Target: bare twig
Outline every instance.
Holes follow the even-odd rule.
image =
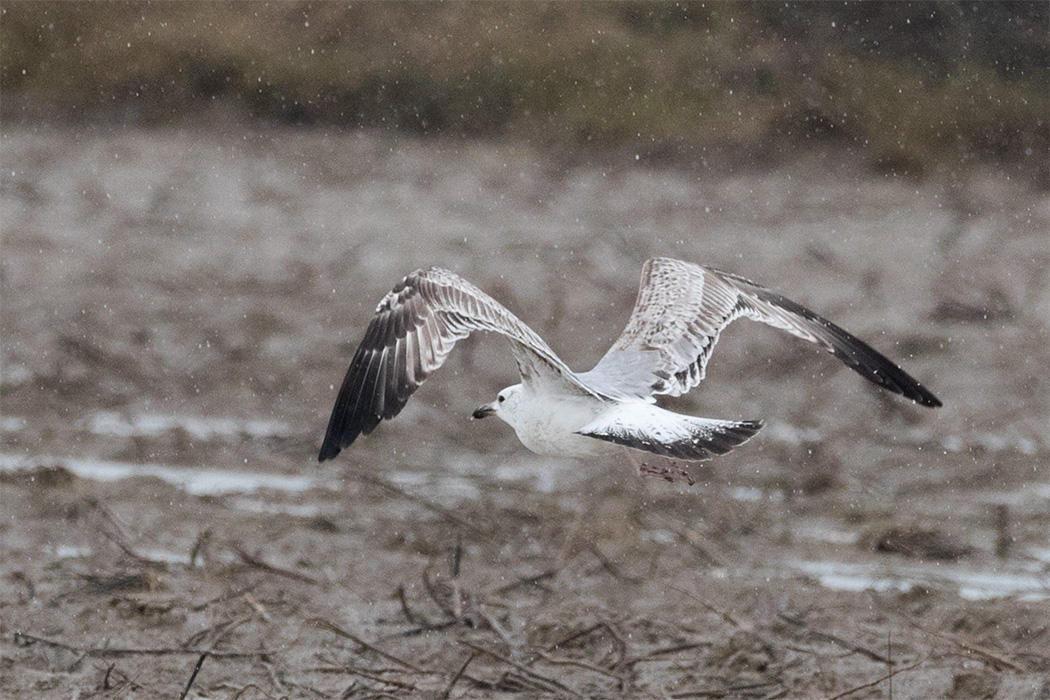
[[[431,625],[430,621],[426,618],[418,615],[409,607],[404,586],[398,585],[396,592],[403,613],[407,621],[412,624],[427,627]]]
[[[207,652],[201,654],[197,661],[186,686],[180,696],[179,700],[184,700],[188,694],[208,654]]]
[[[289,578],[306,582],[312,584],[319,584],[317,580],[307,575],[272,565],[254,556],[249,554],[236,543],[232,547],[235,552],[243,562],[253,567],[278,575]]]
[[[239,700],[244,693],[249,689],[253,689],[258,691],[267,698],[273,698],[273,696],[266,692],[255,683],[249,683],[242,687],[232,696],[231,700]]]
[[[507,593],[517,588],[525,586],[535,586],[544,590],[550,590],[545,587],[540,585],[542,582],[552,578],[558,574],[558,569],[549,569],[541,573],[528,577],[520,578],[512,583],[506,584],[494,590],[494,593],[498,595]]]
[[[892,630],[887,629],[887,666],[891,668],[895,664],[892,660]],[[893,684],[892,677],[888,679],[888,690],[889,700],[893,700]]]
[[[539,652],[538,655],[546,662],[553,665],[572,666],[588,670],[613,679],[620,683],[624,681],[619,675],[607,668],[602,667],[580,659],[562,658],[554,657],[546,652]]]
[[[425,673],[425,671],[419,667],[387,652],[365,641],[353,634],[328,620],[314,617],[307,620],[307,623],[319,628],[328,630],[351,641],[368,650],[386,659],[418,673]]]
[[[377,486],[411,501],[476,534],[485,535],[482,529],[457,515],[452,511],[429,500],[413,494],[409,493],[396,485],[377,477],[366,474],[358,474],[357,478],[367,483]]]
[[[961,648],[985,658],[988,661],[994,665],[1002,666],[1020,672],[1026,672],[1029,670],[1000,654],[971,642],[968,642],[951,635],[935,632],[931,630],[924,630],[928,633],[957,645]]]
[[[250,607],[257,612],[262,619],[267,622],[271,622],[271,618],[265,607],[253,596],[250,593],[246,592],[243,597]]]
[[[995,508],[995,525],[997,534],[996,539],[995,551],[998,558],[1006,560],[1009,556],[1011,547],[1013,543],[1013,538],[1010,531],[1010,518],[1008,505],[1004,504],[998,504]]]
[[[680,528],[671,527],[672,531],[683,541],[689,545],[704,559],[712,566],[724,568],[726,565],[721,557],[715,554],[713,544],[700,533],[693,529],[684,527]]]
[[[623,661],[621,665],[625,668],[628,668],[642,662],[650,661],[656,657],[699,648],[710,645],[710,641],[701,643],[684,643],[655,649],[635,657]]]
[[[459,626],[462,622],[452,619],[446,621],[422,625],[391,635],[385,638],[404,637],[411,637],[434,631],[440,631]]]
[[[116,665],[115,663],[108,665],[102,681],[102,688],[105,690],[109,690],[113,687],[110,683],[110,676]]]
[[[353,675],[370,680],[375,681],[406,690],[415,690],[416,686],[413,684],[387,678],[379,674],[348,666],[345,666],[340,669],[344,673]]]
[[[111,594],[121,592],[139,592],[145,590],[153,590],[157,588],[159,581],[155,572],[148,568],[146,570],[131,573],[102,576],[87,574],[82,574],[78,576],[86,583],[88,591],[95,594]]]
[[[286,693],[285,685],[280,677],[279,677],[275,666],[266,659],[261,660],[261,664],[267,671],[272,686],[284,696]]]
[[[220,595],[193,606],[190,609],[195,612],[200,611],[216,603],[224,602],[241,596],[254,590],[258,586],[258,582],[233,591],[229,591]]]
[[[779,613],[778,618],[792,625],[804,629],[812,639],[833,643],[855,653],[858,653],[874,661],[891,666],[895,664],[892,660],[878,653],[830,633],[815,630],[803,620]]]
[[[695,698],[723,698],[731,696],[736,696],[740,693],[746,691],[752,691],[774,685],[780,685],[775,681],[770,681],[766,682],[762,682],[708,689],[697,689],[681,691],[670,694],[669,697],[674,699]],[[780,693],[778,689],[772,697],[779,697]]]
[[[897,669],[891,671],[885,675],[873,681],[859,685],[835,695],[825,699],[827,700],[839,700],[858,691],[878,685],[892,678],[897,674],[912,670],[916,668],[925,662],[927,658],[923,658],[910,665]]]
[[[197,557],[202,555],[207,545],[210,541],[212,534],[211,528],[207,528],[200,532],[191,549],[189,557],[189,563],[190,567],[196,566]]]
[[[456,619],[463,619],[463,609],[461,593],[461,584],[459,579],[460,569],[462,561],[462,537],[461,533],[457,533],[457,540],[456,545],[450,557],[450,576],[452,583],[452,593],[453,615]]]
[[[901,619],[914,628],[924,633],[948,642],[984,658],[987,662],[1021,672],[1027,672],[1027,669],[1005,657],[1001,654],[951,635],[924,628],[915,621],[898,614]]]
[[[625,575],[616,564],[607,557],[595,544],[592,543],[587,546],[587,550],[599,561],[603,569],[610,574],[613,578],[630,583],[639,583],[641,579]]]
[[[448,700],[453,689],[456,684],[463,676],[467,668],[473,660],[477,657],[478,652],[473,650],[466,660],[450,681],[448,685],[440,695],[438,700]]]
[[[627,651],[627,646],[623,639],[614,628],[611,623],[603,621],[582,630],[575,632],[547,647],[548,652],[578,640],[600,630],[604,630],[614,642],[616,656],[616,660],[610,663],[610,666],[614,668],[619,667],[624,661]]]
[[[547,686],[547,689],[553,688],[569,694],[575,697],[579,698],[583,697],[580,693],[558,681],[538,673],[527,666],[476,644],[463,640],[459,640],[459,643],[483,654],[487,655],[512,667],[520,673],[532,681],[541,683]]]
[[[422,573],[422,578],[425,590],[433,601],[442,611],[447,617],[451,617],[459,622],[463,622],[461,616],[457,615],[453,607],[449,605],[447,601],[442,599],[430,578],[428,570],[425,568]]]
[[[481,616],[490,629],[496,634],[507,648],[513,653],[520,645],[515,643],[509,636],[507,631],[503,627],[492,615],[482,610]]]
[[[166,563],[139,554],[129,543],[120,522],[102,502],[94,498],[83,499],[100,518],[95,524],[97,531],[114,544],[127,556],[139,563],[155,568],[167,569]]]
[[[741,622],[728,612],[718,608],[706,600],[690,592],[671,584],[672,589],[690,598],[717,615],[734,627],[751,636],[763,644],[770,650],[774,650],[778,647],[773,640],[768,636],[756,630],[752,624],[745,624]]]
[[[195,633],[182,644],[182,648],[187,648],[196,647],[210,638],[208,646],[214,648],[236,628],[252,620],[255,615],[245,615],[237,618],[221,621]]]
[[[26,645],[37,643],[74,652],[82,653],[91,658],[108,658],[134,656],[200,655],[205,654],[214,658],[251,658],[267,656],[274,652],[268,650],[248,651],[214,651],[205,649],[189,648],[121,648],[110,647],[96,648],[82,648],[59,641],[41,637],[17,630],[14,634],[15,642]]]

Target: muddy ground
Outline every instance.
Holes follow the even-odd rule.
[[[6,132],[2,139],[2,230],[0,692],[5,698],[331,698],[632,697],[659,698],[1050,698],[1050,580],[1048,199],[1046,195],[993,170],[944,171],[923,183],[874,177],[828,158],[775,170],[707,170],[698,163],[649,168],[628,152],[575,160],[519,145],[399,140],[382,134],[216,131]],[[626,460],[561,461],[530,454],[501,422],[470,422],[470,412],[517,376],[501,339],[480,337],[465,341],[400,416],[323,466],[315,459],[337,386],[377,301],[404,273],[433,263],[456,270],[504,302],[543,335],[571,366],[586,370],[618,334],[633,302],[641,263],[665,254],[729,269],[773,287],[869,340],[937,393],[946,405],[934,412],[885,395],[818,350],[769,328],[741,321],[723,336],[703,386],[672,406],[701,416],[766,419],[764,432],[733,454],[694,467],[695,487],[639,478]]]

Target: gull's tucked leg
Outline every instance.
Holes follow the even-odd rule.
[[[686,470],[671,459],[655,456],[654,459],[663,464],[644,462],[638,462],[631,450],[625,448],[624,451],[639,477],[651,477],[660,478],[672,483],[684,482],[690,485],[695,485],[695,480]]]

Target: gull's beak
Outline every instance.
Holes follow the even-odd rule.
[[[489,404],[486,404],[479,407],[473,412],[472,417],[474,419],[481,419],[495,414],[496,408],[494,402]]]

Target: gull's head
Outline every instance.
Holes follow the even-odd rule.
[[[518,384],[503,389],[499,392],[495,401],[478,407],[472,414],[473,419],[479,419],[494,415],[499,417],[510,425],[514,425],[514,415],[520,401],[522,385]]]

